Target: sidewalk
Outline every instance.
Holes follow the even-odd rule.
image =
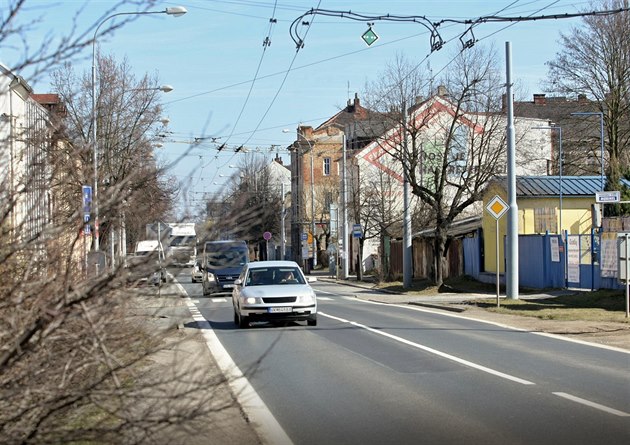
[[[148,380],[155,376],[177,376],[165,387],[160,388],[167,397],[162,409],[168,409],[183,417],[174,421],[172,425],[164,425],[158,437],[152,435],[151,442],[155,444],[173,444],[198,443],[201,437],[204,444],[230,445],[249,445],[262,443],[254,426],[243,411],[208,347],[201,331],[194,320],[178,288],[170,283],[161,287],[146,287],[131,300],[130,312],[149,332],[158,333],[162,339],[160,350],[149,358],[151,372],[145,375]]]

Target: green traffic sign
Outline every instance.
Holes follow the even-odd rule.
[[[361,37],[365,43],[369,46],[375,42],[379,38],[377,34],[371,29],[373,28],[369,28]]]

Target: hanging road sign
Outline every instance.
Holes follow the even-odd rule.
[[[361,37],[363,41],[368,45],[366,46],[370,46],[379,39],[378,35],[373,31],[371,27],[361,36]]]
[[[487,211],[497,220],[501,218],[509,208],[508,204],[507,204],[501,199],[499,195],[495,195],[495,197],[490,201],[486,207]]]
[[[354,238],[361,238],[363,234],[362,232],[362,228],[361,224],[354,224],[353,227],[352,233]]]

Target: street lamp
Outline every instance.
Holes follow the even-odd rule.
[[[562,221],[563,199],[562,177],[563,167],[563,157],[562,134],[562,128],[554,124],[549,125],[551,126],[547,126],[531,127],[535,129],[552,130],[557,130],[559,135],[559,233],[562,237]]]
[[[94,180],[93,194],[94,218],[94,250],[98,252],[100,248],[99,237],[99,226],[98,183],[98,143],[97,138],[96,99],[96,41],[99,29],[108,20],[118,16],[129,15],[165,14],[177,17],[186,14],[187,10],[183,7],[177,6],[175,7],[169,7],[162,11],[124,12],[113,14],[103,19],[98,25],[95,30],[92,42],[92,101],[91,105],[92,111],[92,131]],[[172,87],[165,85],[158,88],[166,92],[171,91]]]
[[[600,116],[600,144],[601,178],[601,191],[604,191],[605,186],[604,181],[604,116],[603,112],[574,112],[569,114],[573,116]]]
[[[312,215],[311,227],[312,237],[313,259],[312,264],[314,270],[317,265],[317,258],[316,233],[315,215],[314,184],[314,157],[312,144],[310,142],[301,132],[298,132],[298,138],[301,137],[308,145],[310,149],[310,176],[311,198],[311,211]],[[288,133],[292,130],[286,129],[282,129],[283,133]]]

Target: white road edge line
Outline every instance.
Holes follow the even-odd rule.
[[[590,342],[565,336],[543,332],[535,332],[501,323],[481,319],[457,314],[423,307],[405,304],[394,304],[360,299],[356,297],[350,297],[355,301],[369,304],[380,305],[394,306],[411,310],[436,314],[449,317],[471,320],[482,323],[522,332],[528,332],[532,334],[569,342],[598,348],[626,354],[630,354],[630,350],[602,344]]]
[[[535,383],[483,366],[437,350],[405,339],[401,337],[381,331],[375,329],[365,325],[327,314],[320,312],[318,314],[326,317],[364,329],[368,331],[394,340],[407,345],[430,353],[455,362],[508,380],[525,385],[535,385]]]
[[[562,392],[553,392],[554,395],[573,401],[577,403],[585,405],[614,415],[622,417],[630,417],[630,414],[625,412],[614,409],[591,401],[584,399]]]
[[[261,398],[259,396],[225,349],[214,332],[208,320],[203,317],[197,307],[187,295],[184,300],[193,318],[201,330],[207,346],[225,377],[239,403],[263,442],[267,444],[293,445],[292,441]],[[180,284],[175,283],[180,287],[180,291],[186,295],[186,291]]]

